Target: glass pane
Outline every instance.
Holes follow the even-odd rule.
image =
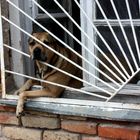
[[[125,0],[113,0],[117,9],[119,15],[121,19],[129,19],[128,13],[126,5]],[[107,18],[112,19],[116,19],[116,17],[112,6],[110,2],[110,0],[99,0],[99,2],[107,17]],[[139,4],[138,0],[128,0],[129,3],[132,16],[132,18],[136,19],[139,18],[140,18],[139,5]],[[101,14],[100,10],[96,4],[97,10],[96,15],[97,19],[103,19],[102,12]]]
[[[101,33],[109,45],[110,47],[116,55],[117,57],[128,72],[129,74],[130,72],[130,70],[125,59],[116,42],[113,36],[108,27],[100,27],[98,28]],[[120,27],[113,27],[114,30],[121,44],[123,49],[127,56],[130,63],[135,70],[135,68],[134,63],[130,53],[127,45],[123,35],[120,29]],[[135,57],[138,63],[138,57],[134,40],[132,32],[131,27],[125,27],[125,31],[127,35],[129,41],[133,52]],[[105,53],[116,65],[119,69],[121,69],[120,67],[115,60],[104,44],[101,39],[97,36],[97,42],[99,46]],[[104,62],[116,73],[120,76],[106,59],[99,53],[98,54],[100,58]],[[106,73],[111,77],[113,76],[100,64],[99,65],[100,69]],[[139,38],[140,36],[140,27],[136,27],[135,29],[136,29],[137,38]],[[137,80],[138,76],[132,80],[134,84],[135,83],[136,83],[138,79]],[[99,75],[101,78],[107,81],[109,81],[106,78],[101,75]],[[140,44],[140,42],[138,39],[138,43]],[[114,79],[116,80],[115,77]]]
[[[44,0],[38,0],[38,3],[46,10],[51,13],[62,13],[62,11],[54,1],[55,0],[46,0],[48,1]],[[60,0],[58,1],[67,11],[66,6],[68,7],[68,1],[66,0]],[[43,11],[38,8],[40,14],[41,13],[45,13]]]

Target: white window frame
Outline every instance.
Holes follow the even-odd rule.
[[[34,4],[33,4],[31,0],[30,1],[31,6],[32,4],[32,17],[35,19],[42,19],[49,18],[46,14],[40,13],[39,14],[38,7]],[[63,13],[51,13],[52,16],[56,18],[66,18],[67,16]],[[69,8],[69,13],[71,13],[71,11]],[[70,5],[71,7],[71,3],[69,3]],[[38,0],[36,0],[36,1],[37,1]]]
[[[94,18],[95,20],[95,15],[96,15],[95,13],[96,9],[95,5],[95,1],[91,0],[80,0],[81,7],[83,8],[83,9],[87,14],[91,21],[93,21]],[[84,16],[82,12],[81,13],[81,26],[83,30],[84,28],[84,31],[88,34],[90,38],[94,40],[96,43],[96,35],[91,25],[87,20],[85,16]],[[94,53],[92,54],[96,54],[96,50],[89,40],[86,38],[84,34],[81,34],[81,39],[84,45],[87,46],[88,49],[92,52]],[[83,47],[82,51],[82,55],[94,65],[97,65],[97,63],[95,59],[93,59],[93,58]],[[83,79],[95,85],[96,85],[96,80],[87,74],[85,73],[83,73]],[[94,74],[97,74],[94,68],[88,65],[87,63],[83,62],[83,67],[87,69],[90,72]],[[83,85],[86,86],[86,84]]]
[[[21,16],[19,11],[18,11],[10,5],[9,6],[9,18],[10,20],[15,22],[18,26],[21,26],[29,32],[32,32],[32,22],[28,19],[23,19],[22,16]],[[11,35],[11,44],[17,49],[22,51],[25,50],[23,51],[28,51],[27,49],[27,45],[23,42],[27,42],[27,38],[24,38],[24,36],[19,30],[14,27],[10,25]],[[13,66],[12,64],[13,70],[16,70],[20,72],[20,73],[24,73],[25,71],[24,67],[23,56],[21,54],[17,55],[17,53],[12,51],[12,61],[11,59]],[[13,2],[17,5],[18,5],[23,8],[24,7],[27,13],[30,15],[32,14],[32,6],[30,2],[30,0],[29,0],[25,2],[26,1],[13,0]],[[14,75],[14,79],[15,83],[18,88],[22,86],[24,84],[25,80],[25,78],[21,77],[19,78],[18,76]],[[28,72],[30,72],[31,66],[31,65],[27,65],[29,66],[28,70],[29,68]],[[22,25],[23,22],[21,21],[25,21],[25,23],[26,24]],[[23,43],[24,45],[22,45]],[[24,48],[22,47],[24,46]],[[16,60],[16,64],[15,62]],[[27,63],[29,64],[29,62]]]

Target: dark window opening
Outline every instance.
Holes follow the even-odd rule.
[[[126,5],[125,0],[113,0],[116,7],[119,15],[121,19],[129,19],[128,13]],[[99,2],[104,11],[107,16],[108,19],[116,19],[116,17],[111,4],[110,0],[99,0]],[[139,5],[139,1],[137,0],[128,0],[129,4],[129,5],[131,12],[133,18],[136,19],[140,18]],[[97,19],[103,19],[102,13],[100,11],[97,5],[97,16],[96,14]]]
[[[81,34],[79,29],[77,29],[77,28],[67,16],[64,17],[64,15],[61,16],[62,13],[63,15],[63,12],[56,4],[53,0],[51,0],[48,2],[40,0],[39,0],[39,4],[44,8],[51,14],[59,14],[59,17],[55,18],[67,29],[77,38],[81,41]],[[63,41],[69,45],[73,48],[80,53],[81,53],[81,46],[67,33],[58,25],[51,19],[48,17],[49,18],[45,18],[37,19],[39,23],[45,27],[55,35]],[[75,2],[71,1],[72,2],[68,2],[65,0],[58,1],[74,19],[80,26],[80,9],[76,6]],[[33,31],[35,32],[39,32],[43,31],[42,29],[35,24],[33,22]],[[39,14],[40,12],[41,14],[44,12],[39,10]]]

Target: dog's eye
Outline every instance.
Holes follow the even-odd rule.
[[[35,41],[31,41],[33,42],[29,42],[29,45],[34,46],[35,45]]]
[[[47,45],[51,44],[47,41],[45,40],[44,40],[43,43]]]

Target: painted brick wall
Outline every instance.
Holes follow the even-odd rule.
[[[6,106],[0,106],[0,140],[139,140],[140,138],[140,123],[125,122],[121,122],[105,120],[99,120],[91,118],[87,118],[74,116],[66,116],[53,114],[31,111],[26,112],[26,115],[21,118],[21,120],[18,120],[15,115],[15,108],[10,107]]]

